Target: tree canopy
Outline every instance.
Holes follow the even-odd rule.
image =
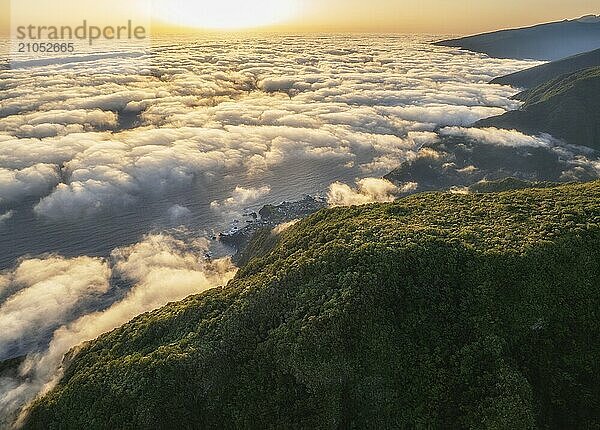
[[[530,429],[600,428],[600,182],[485,194],[428,193],[412,196],[393,203],[323,210],[289,228],[269,244],[241,269],[232,283],[144,315],[84,346],[71,360],[59,385],[32,405],[26,429],[311,428],[424,428]]]

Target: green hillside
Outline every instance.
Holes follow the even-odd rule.
[[[494,181],[484,180],[476,183],[468,187],[469,191],[475,193],[495,193],[530,188],[541,188],[554,187],[559,185],[558,183],[546,182],[537,182],[527,181],[512,177],[508,177],[501,180],[492,180]]]
[[[573,56],[541,65],[501,77],[494,79],[489,83],[496,84],[500,84],[523,88],[531,88],[555,79],[563,75],[573,73],[588,68],[596,67],[600,66],[600,48],[596,50]]]
[[[600,182],[551,188],[519,190],[496,194],[425,193],[392,203],[320,211],[282,233],[267,249],[260,245],[262,257],[251,260],[227,287],[213,290],[149,313],[85,346],[71,362],[60,385],[33,406],[26,429],[188,429],[193,428],[372,429],[534,429],[600,429]]]
[[[571,144],[586,146],[600,150],[600,66],[565,75],[519,94],[518,99],[525,101],[521,110],[508,112],[503,115],[482,120],[474,124],[475,127],[495,127],[507,129],[515,129],[529,134],[546,132]]]

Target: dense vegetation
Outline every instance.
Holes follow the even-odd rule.
[[[529,27],[503,30],[437,42],[438,45],[456,47],[487,54],[491,57],[548,60],[556,60],[600,48],[600,20],[584,19],[567,20],[542,24]]]
[[[492,181],[484,180],[476,183],[468,187],[468,191],[475,193],[495,193],[528,188],[541,188],[557,186],[559,183],[547,182],[533,182],[511,177],[508,177],[503,179]]]
[[[0,378],[7,376],[12,376],[17,374],[18,368],[23,362],[25,358],[24,356],[19,356],[21,357],[16,357],[11,359],[0,361]]]
[[[500,84],[523,88],[531,88],[560,77],[562,75],[573,73],[585,69],[600,66],[600,48],[593,51],[580,54],[563,59],[544,64],[531,68],[494,79],[489,83],[496,84]]]
[[[307,428],[398,428],[551,429],[600,428],[600,182],[551,188],[518,190],[495,194],[426,193],[392,203],[321,211],[283,232],[275,242],[267,241],[272,251],[251,260],[227,287],[212,290],[149,313],[85,346],[72,360],[59,386],[33,405],[26,429]]]
[[[272,229],[268,228],[261,228],[256,231],[247,245],[233,257],[235,263],[239,266],[245,266],[253,257],[263,256],[271,250],[276,244],[278,239],[277,235],[273,233]]]
[[[520,94],[518,98],[525,102],[521,110],[508,112],[503,115],[482,120],[476,123],[475,127],[494,127],[519,130],[525,133],[548,133],[571,144],[587,146],[596,149],[600,149],[600,67],[596,67],[569,74],[543,84]]]

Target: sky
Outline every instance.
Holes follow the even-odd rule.
[[[305,24],[327,28],[349,30],[372,30],[417,33],[446,33],[467,34],[577,17],[595,12],[600,14],[600,7],[597,0],[575,0],[567,2],[559,0],[508,0],[504,1],[474,0],[306,0],[309,5]],[[302,22],[296,19],[295,25],[302,26]]]
[[[600,13],[600,8],[597,0],[572,0],[568,2],[561,0],[506,0],[501,2],[486,0],[286,0],[133,0],[119,4],[144,3],[154,2],[153,29],[172,29],[177,19],[165,16],[179,13],[187,27],[199,29],[205,28],[208,22],[212,22],[222,29],[260,29],[292,31],[392,32],[442,34],[467,34],[528,25]],[[14,2],[21,10],[28,1],[35,6],[31,9],[51,13],[50,9],[62,16],[68,15],[70,9],[87,3],[96,5],[100,2],[88,0],[41,0],[53,6],[39,7],[40,0],[19,0]],[[10,0],[0,0],[1,14],[0,26],[5,34],[10,25]],[[99,3],[109,4],[111,0]]]

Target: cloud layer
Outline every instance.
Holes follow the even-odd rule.
[[[52,387],[61,375],[61,365],[64,354],[81,343],[90,340],[123,324],[140,314],[214,287],[227,284],[237,270],[228,258],[209,261],[202,258],[208,244],[203,239],[187,244],[168,235],[148,235],[143,241],[128,247],[116,249],[111,256],[111,265],[101,259],[85,257],[70,259],[55,257],[23,261],[13,272],[6,273],[0,280],[0,293],[20,288],[12,294],[0,309],[0,321],[3,325],[0,347],[19,339],[29,339],[45,332],[49,328],[55,329],[45,347],[29,354],[14,377],[0,377],[0,417],[12,415],[25,403]],[[102,311],[83,312],[82,303],[98,293],[104,293],[113,288],[116,279],[132,283],[132,287],[124,296]],[[65,315],[78,308],[83,316],[69,319]]]
[[[401,188],[386,179],[374,178],[364,178],[356,182],[356,190],[345,184],[338,182],[331,185],[328,192],[327,197],[330,206],[347,206],[362,205],[377,202],[389,202],[393,201],[403,192],[409,192],[416,188],[417,184],[410,183]]]
[[[51,257],[43,259],[33,259],[22,261],[13,271],[3,274],[0,283],[0,297],[5,297],[0,307],[0,325],[3,329],[0,333],[0,360],[7,358],[5,354],[19,355],[34,346],[46,336],[48,331],[74,318],[74,311],[79,310],[92,301],[109,290],[109,268],[103,261],[86,257],[67,259],[59,257]]]
[[[365,176],[382,174],[418,153],[421,141],[433,138],[437,126],[466,126],[478,120],[519,106],[508,98],[515,92],[507,87],[484,84],[493,77],[525,67],[527,62],[489,59],[481,55],[463,53],[429,45],[426,38],[387,37],[335,39],[336,50],[319,38],[279,38],[274,41],[260,38],[243,40],[157,43],[151,52],[151,67],[128,74],[107,73],[114,65],[135,65],[140,59],[126,56],[96,59],[93,63],[54,64],[15,71],[0,71],[3,95],[0,101],[0,201],[15,205],[25,198],[39,198],[34,205],[35,216],[55,221],[87,219],[103,213],[124,210],[149,199],[190,186],[199,177],[239,176],[241,183],[248,178],[298,159],[330,161],[363,171]]]

